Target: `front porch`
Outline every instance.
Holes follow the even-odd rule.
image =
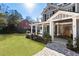
[[[73,41],[73,46],[75,46],[76,42],[75,38],[79,35],[79,22],[78,24],[79,20],[79,16],[78,18],[79,14],[71,12],[62,11],[58,11],[58,12],[51,17],[51,18],[44,22],[36,23],[35,24],[31,24],[31,33],[35,33],[37,36],[37,34],[42,36],[45,32],[48,32],[52,37],[52,42],[56,40],[53,39],[57,36],[62,36],[60,35],[67,37],[65,36],[69,37],[72,37]],[[33,30],[34,30],[34,31],[33,32]]]
[[[56,37],[60,36],[67,37],[71,37],[72,35],[72,19],[71,21],[63,20],[65,21],[60,21],[54,22],[54,27],[55,25],[54,30],[55,30],[54,33],[55,38]],[[43,24],[33,25],[32,24],[33,29],[31,29],[33,34],[34,32],[37,36],[37,34],[42,36],[45,32],[49,33],[50,35],[50,24],[48,23]],[[66,21],[67,21],[67,22],[66,23]]]
[[[56,37],[61,36],[66,38],[67,37],[72,37],[72,19],[67,19],[65,20],[55,21],[55,37],[58,36]]]

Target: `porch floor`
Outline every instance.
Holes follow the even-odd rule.
[[[79,56],[79,54],[66,48],[67,39],[66,41],[66,39],[56,38],[55,37],[54,42],[50,43],[47,44],[46,47],[56,51],[63,54],[67,56]]]

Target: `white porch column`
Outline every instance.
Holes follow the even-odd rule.
[[[31,25],[31,35],[33,32],[33,25]]]
[[[38,25],[35,25],[35,33],[37,36],[38,32],[37,34],[38,28],[37,30]]]
[[[59,30],[60,32],[59,27],[60,27],[58,23],[57,25],[57,36],[59,36]]]
[[[44,33],[44,24],[42,24],[42,36]]]
[[[75,39],[77,36],[77,24],[76,26],[77,23],[76,18],[73,18],[72,20],[72,24],[73,36],[73,46],[76,47],[76,39]]]
[[[54,22],[50,22],[50,34],[52,37],[52,42],[54,39],[54,28],[55,30],[54,26],[55,26]]]

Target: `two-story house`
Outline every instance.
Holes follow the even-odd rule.
[[[59,35],[63,36],[72,37],[73,39],[73,45],[75,45],[76,41],[75,37],[76,38],[78,35],[79,37],[79,4],[77,3],[48,3],[47,6],[46,6],[41,14],[42,14],[42,17],[41,22],[37,23],[31,24],[31,33],[33,33],[33,29],[35,29],[35,33],[38,34],[36,33],[41,32],[43,36],[44,32],[48,32],[52,37],[52,41],[53,41],[55,36],[61,36]]]

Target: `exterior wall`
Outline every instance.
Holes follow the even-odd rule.
[[[79,3],[75,3],[74,5],[74,3],[70,3],[66,4],[62,3],[63,4],[58,5],[58,3],[48,3],[46,7],[44,9],[42,13],[43,18],[42,18],[41,22],[42,20],[42,22],[47,20],[59,10],[67,11],[72,12],[79,12]],[[45,15],[46,13],[46,17],[45,19]]]
[[[29,24],[31,24],[26,20],[22,20],[24,21],[21,21],[18,25],[19,28],[26,29],[30,29],[31,28]]]
[[[79,19],[77,19],[77,36],[79,36]]]
[[[75,5],[76,9],[75,7],[76,11],[74,12],[79,12],[79,3],[76,3]]]
[[[42,22],[47,20],[48,19],[56,12],[57,8],[55,8],[55,7],[48,4],[47,4],[46,8],[43,10],[42,15],[43,17]],[[46,14],[46,19],[45,17]]]

